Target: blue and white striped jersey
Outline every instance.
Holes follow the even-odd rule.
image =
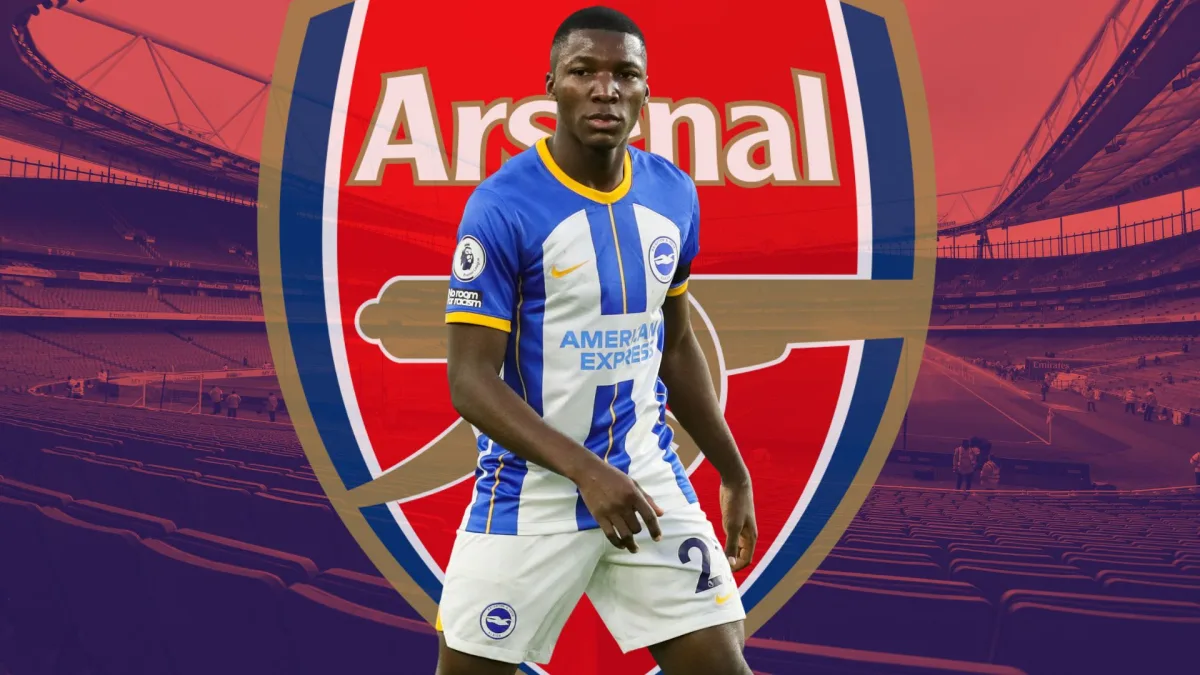
[[[555,164],[543,139],[533,149],[520,153],[476,187],[465,208],[454,258],[446,311],[446,323],[473,323],[510,333],[502,379],[554,428],[574,439],[637,481],[665,511],[697,500],[673,446],[671,429],[666,423],[666,390],[658,375],[663,344],[663,300],[686,291],[689,266],[698,251],[699,203],[694,181],[665,158],[631,147],[625,159],[623,183],[604,194],[574,181]],[[476,429],[479,453],[474,494],[461,526],[468,532],[500,534],[547,534],[597,528],[572,481],[515,456]]]

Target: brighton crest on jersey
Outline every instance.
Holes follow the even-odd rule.
[[[625,159],[623,182],[611,192],[600,192],[573,181],[554,163],[544,139],[513,158],[476,188],[465,207],[453,261],[446,308],[446,322],[478,324],[510,333],[502,379],[550,425],[633,477],[665,511],[698,501],[672,443],[673,432],[666,422],[666,390],[658,375],[664,338],[662,306],[666,298],[685,292],[690,265],[698,250],[699,201],[693,180],[665,158],[630,147]],[[476,430],[479,454],[472,500],[463,516],[463,531],[497,534],[548,534],[597,528],[572,481],[517,456]]]

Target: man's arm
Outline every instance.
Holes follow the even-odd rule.
[[[726,484],[749,483],[750,477],[721,410],[710,376],[709,366],[698,341],[691,327],[689,302],[686,293],[667,298],[664,304],[665,337],[660,376],[667,388],[671,412],[683,427],[695,441]]]
[[[742,569],[751,561],[757,536],[750,475],[725,420],[710,378],[708,364],[691,326],[688,296],[685,292],[666,298],[664,305],[664,346],[659,375],[667,388],[671,413],[698,445],[702,453],[718,472],[721,478],[721,504],[727,541],[725,551],[734,570]]]
[[[452,403],[462,417],[511,453],[563,476],[578,485],[585,504],[615,547],[638,551],[632,535],[642,532],[637,516],[641,515],[651,536],[657,541],[661,536],[656,517],[663,513],[632,479],[572,439],[551,427],[499,377],[508,342],[508,334],[501,330],[477,325],[452,323],[448,325],[448,373]]]

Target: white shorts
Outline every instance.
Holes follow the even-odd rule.
[[[613,546],[600,529],[547,535],[489,535],[459,531],[448,566],[436,625],[452,650],[506,663],[548,663],[563,626],[585,592],[621,649],[626,653],[705,628],[746,619],[745,612],[728,562],[714,530],[698,504],[670,511],[659,518],[662,540],[654,543],[645,529],[635,537],[639,548],[636,554]]]

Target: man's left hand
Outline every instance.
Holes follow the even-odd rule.
[[[737,572],[749,565],[752,559],[758,534],[754,511],[752,486],[748,480],[728,484],[722,482],[720,490],[720,499],[724,530],[726,534],[725,552],[733,572]]]

